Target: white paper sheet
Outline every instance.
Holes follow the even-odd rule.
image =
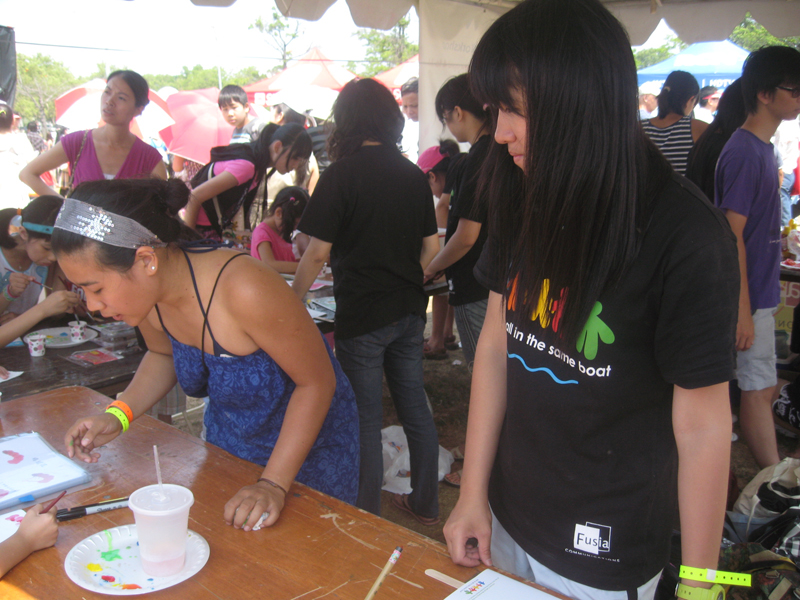
[[[508,600],[512,598],[516,600],[553,600],[554,597],[532,587],[508,577],[490,569],[486,569],[448,596],[445,600],[456,600],[481,598],[483,600]]]

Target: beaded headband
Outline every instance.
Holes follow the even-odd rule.
[[[139,223],[127,217],[108,212],[96,206],[71,198],[66,198],[53,227],[81,235],[112,246],[133,249],[145,246],[160,247],[167,246],[154,233]]]

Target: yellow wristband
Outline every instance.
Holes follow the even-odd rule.
[[[705,569],[694,568],[681,565],[679,573],[680,578],[694,581],[747,587],[751,587],[751,575],[746,574]]]
[[[111,406],[106,409],[106,413],[109,413],[113,415],[118,418],[121,423],[123,432],[124,434],[129,429],[130,423],[126,414],[121,409],[114,406]]]
[[[675,597],[682,600],[725,600],[726,597],[724,589],[721,585],[715,584],[709,589],[698,587],[692,587],[679,583],[676,589]]]

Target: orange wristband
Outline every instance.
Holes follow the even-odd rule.
[[[120,409],[125,415],[128,419],[129,422],[132,422],[134,420],[132,411],[128,405],[124,402],[119,400],[115,400],[107,406],[107,409],[113,407]]]

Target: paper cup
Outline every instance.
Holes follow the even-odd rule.
[[[192,492],[185,487],[171,484],[163,484],[166,500],[161,498],[158,484],[137,489],[129,498],[129,507],[134,513],[138,537],[140,558],[143,570],[149,575],[156,577],[166,577],[180,572],[185,562],[189,512],[194,500]]]
[[[45,347],[46,335],[42,334],[30,334],[26,339],[31,357],[42,357],[45,353]]]
[[[85,340],[85,334],[86,322],[80,321],[75,321],[69,322],[70,332],[70,337],[72,342],[77,342]]]

